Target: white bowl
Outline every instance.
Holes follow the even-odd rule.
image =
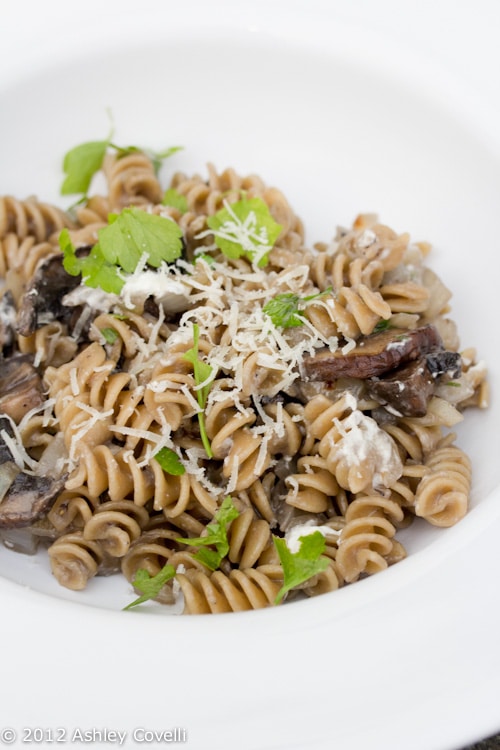
[[[480,89],[468,99],[457,78],[430,58],[424,44],[409,46],[396,33],[404,24],[397,3],[380,3],[381,15],[396,28],[392,36],[373,10],[356,18],[345,3],[300,2],[234,3],[217,0],[211,3],[92,3],[79,7],[54,2],[34,5],[24,13],[11,3],[10,22],[0,31],[0,193],[61,203],[61,155],[78,142],[107,137],[111,111],[118,141],[159,148],[182,143],[185,149],[171,159],[175,169],[204,172],[207,161],[262,175],[266,182],[282,188],[305,223],[309,241],[329,240],[338,224],[348,225],[359,212],[377,212],[386,224],[434,245],[431,265],[453,291],[452,316],[458,323],[463,345],[474,346],[488,365],[492,396],[489,411],[468,413],[458,438],[473,460],[474,478],[471,513],[458,525],[445,531],[416,525],[404,535],[409,558],[388,571],[332,594],[280,608],[227,616],[167,618],[158,606],[138,614],[119,611],[132,594],[127,582],[103,578],[78,595],[57,587],[44,556],[25,557],[0,549],[3,634],[1,717],[23,739],[30,727],[76,743],[84,731],[126,732],[123,748],[153,743],[153,735],[133,731],[186,729],[188,748],[343,748],[446,750],[490,734],[499,727],[500,654],[497,573],[500,562],[500,409],[496,394],[500,378],[497,320],[500,181],[500,144],[494,110]],[[425,24],[432,17],[430,8],[412,19],[429,45]],[[441,16],[456,9],[450,1],[437,3]],[[106,734],[98,747],[115,741]]]

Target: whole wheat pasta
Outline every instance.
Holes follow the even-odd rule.
[[[306,246],[303,224],[282,192],[259,177],[208,165],[206,176],[176,172],[163,184],[154,161],[145,151],[106,151],[102,163],[108,194],[87,196],[69,213],[33,199],[0,198],[0,271],[3,281],[0,327],[0,468],[6,489],[0,505],[0,535],[8,544],[10,528],[25,528],[26,535],[47,547],[52,572],[61,585],[76,590],[95,585],[98,576],[121,572],[141,596],[141,576],[159,582],[151,598],[177,612],[193,614],[243,611],[330,592],[398,563],[407,554],[396,536],[415,516],[438,527],[461,521],[469,505],[473,467],[451,431],[469,409],[488,406],[487,369],[472,347],[461,351],[456,326],[449,316],[451,292],[428,265],[430,246],[391,229],[371,214],[360,214],[349,229],[338,229],[331,241]],[[291,579],[287,559],[301,559],[310,544],[310,573]],[[16,508],[15,479],[30,490],[30,512]],[[164,232],[176,232],[176,254],[166,258]],[[24,372],[16,391],[8,390],[23,362]],[[152,240],[147,229],[152,221],[162,240]],[[127,240],[138,231],[142,239],[133,246]],[[108,253],[112,230],[116,251]]]

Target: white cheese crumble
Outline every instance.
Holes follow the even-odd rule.
[[[310,535],[318,531],[325,537],[329,536],[338,538],[341,532],[325,525],[316,525],[315,520],[309,520],[304,523],[295,525],[286,532],[285,537],[285,541],[291,553],[296,553],[300,550],[301,544],[300,538],[305,536]]]
[[[62,305],[69,307],[87,306],[96,312],[108,312],[120,303],[119,297],[114,294],[108,293],[99,288],[93,288],[83,284],[81,284],[69,292],[62,298]]]
[[[335,460],[343,458],[349,467],[358,468],[372,474],[372,483],[374,488],[388,488],[401,476],[403,469],[402,463],[394,440],[383,430],[379,426],[376,421],[356,408],[346,418],[334,420],[341,437],[332,447]]]
[[[122,289],[120,295],[126,307],[132,309],[137,305],[143,304],[148,297],[152,296],[167,314],[185,311],[190,304],[185,286],[170,275],[166,266],[155,270],[146,270],[128,276]]]

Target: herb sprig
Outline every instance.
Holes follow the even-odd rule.
[[[151,214],[136,207],[130,207],[122,210],[120,214],[112,214],[109,218],[109,224],[98,231],[98,241],[87,256],[79,257],[66,227],[60,232],[59,243],[64,255],[63,264],[66,271],[71,275],[82,275],[82,280],[86,285],[94,288],[99,287],[107,292],[119,294],[125,282],[125,273],[131,274],[135,271],[141,259],[146,258],[147,264],[156,268],[164,262],[173,262],[182,254],[182,230],[176,223],[167,218]]]
[[[259,197],[249,198],[244,197],[235,203],[224,202],[224,207],[214,215],[207,218],[207,224],[209,229],[196,236],[200,238],[213,234],[216,246],[228,257],[236,259],[244,256],[261,268],[268,263],[268,256],[281,231],[282,227],[273,218],[265,201]]]
[[[295,293],[285,293],[277,295],[263,306],[263,312],[270,317],[275,326],[285,328],[302,326],[304,323],[304,316],[303,311],[305,306],[310,302],[318,299],[330,293],[333,287],[330,287],[323,291],[309,296],[301,297]]]
[[[213,458],[213,453],[207,433],[205,424],[204,411],[212,383],[208,382],[212,377],[214,373],[214,368],[199,358],[199,328],[198,324],[193,324],[193,347],[186,352],[183,356],[184,359],[192,364],[195,383],[196,385],[196,395],[199,407],[200,407],[197,415],[200,429],[200,436],[208,458]]]
[[[176,452],[168,447],[163,447],[153,455],[154,458],[165,472],[173,476],[182,476],[185,472],[185,468]]]
[[[85,142],[74,147],[67,152],[63,159],[63,169],[65,176],[61,189],[61,195],[80,195],[85,198],[95,174],[100,171],[106,152],[112,148],[117,154],[119,158],[134,153],[145,153],[150,159],[157,173],[164,160],[183,148],[176,146],[167,148],[159,152],[134,146],[122,147],[113,143],[111,133],[108,138],[103,140]]]
[[[123,610],[128,610],[144,602],[157,597],[161,589],[169,580],[175,576],[176,572],[174,567],[170,564],[166,564],[155,576],[151,576],[147,570],[142,568],[138,569],[132,583],[133,586],[142,593],[139,597],[124,607]]]
[[[202,537],[194,538],[179,538],[177,541],[191,546],[202,547],[192,556],[211,570],[216,570],[220,565],[222,560],[229,552],[228,530],[229,524],[239,516],[239,512],[234,505],[231,497],[227,496],[223,501],[219,509],[214,515],[213,521],[206,527],[207,535]],[[215,549],[209,549],[209,547],[215,547]]]
[[[279,604],[286,593],[295,587],[308,580],[313,576],[325,570],[329,564],[328,559],[322,555],[325,548],[325,538],[319,530],[299,538],[301,545],[297,552],[291,552],[284,538],[273,536],[273,541],[279,556],[284,576],[284,582],[275,599],[275,604]]]

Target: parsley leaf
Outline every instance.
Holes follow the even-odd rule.
[[[88,286],[94,288],[99,287],[109,293],[119,294],[124,284],[124,279],[120,272],[118,266],[108,263],[102,254],[99,244],[95,245],[86,257],[78,257],[74,246],[69,235],[69,231],[65,228],[61,232],[59,238],[59,244],[63,253],[63,265],[67,273],[74,276],[82,275],[82,281]]]
[[[162,447],[154,456],[154,457],[164,471],[169,474],[175,476],[179,476],[185,474],[185,468],[181,462],[176,452],[168,447]]]
[[[274,221],[266,203],[259,197],[248,199],[244,197],[240,201],[230,204],[225,202],[224,207],[213,216],[208,217],[207,224],[210,230],[201,233],[198,238],[213,233],[216,244],[228,258],[236,258],[245,256],[260,267],[265,266],[268,261],[268,254],[280,234],[282,227]]]
[[[133,273],[142,257],[146,256],[149,266],[158,267],[163,262],[172,262],[180,256],[182,251],[182,230],[175,222],[164,217],[153,215],[134,207],[124,209],[119,215],[111,215],[109,224],[99,230],[97,243],[86,257],[78,258],[67,228],[62,230],[59,237],[59,243],[64,255],[63,264],[66,271],[71,275],[81,275],[85,284],[91,287],[99,287],[107,292],[119,294],[125,281],[122,271]]]
[[[299,311],[299,307],[300,297],[294,293],[283,293],[270,300],[263,308],[263,312],[269,316],[276,327],[294,327],[303,325],[304,320],[302,315]]]
[[[187,198],[176,190],[175,188],[169,188],[165,193],[162,202],[163,205],[169,206],[178,209],[182,214],[186,213],[188,209],[188,205]]]
[[[273,536],[274,543],[279,556],[284,576],[284,584],[276,596],[275,604],[279,604],[284,595],[293,588],[309,579],[313,576],[325,570],[329,564],[328,558],[321,556],[325,548],[325,539],[320,530],[299,538],[301,545],[297,553],[292,553],[284,539]]]
[[[229,524],[240,515],[234,504],[231,497],[227,496],[214,516],[212,523],[208,524],[206,528],[207,532],[206,536],[195,538],[180,538],[176,540],[191,546],[203,547],[192,556],[214,571],[219,567],[222,560],[228,553],[229,549],[229,542],[227,536]],[[215,550],[206,548],[207,546],[215,547]]]
[[[214,372],[213,368],[210,365],[199,358],[199,349],[198,345],[199,339],[199,326],[193,323],[193,347],[184,354],[182,358],[192,364],[195,384],[199,386],[210,378]],[[204,410],[211,387],[212,383],[210,382],[201,387],[196,388],[197,399],[200,410],[197,415],[200,429],[200,435],[206,452],[208,457],[212,458],[213,454],[206,430],[203,410]]]
[[[113,344],[118,338],[118,333],[115,328],[109,327],[103,327],[100,331],[105,340],[109,344]]]
[[[383,331],[387,330],[392,327],[392,326],[389,319],[383,319],[379,321],[378,321],[373,330],[372,333],[379,333]]]
[[[127,610],[144,602],[157,597],[161,589],[167,581],[175,576],[176,572],[174,567],[170,564],[166,564],[155,576],[151,576],[149,572],[142,568],[137,570],[135,577],[132,581],[132,585],[137,589],[143,594],[122,609]]]
[[[147,262],[150,266],[159,267],[163,261],[172,262],[180,256],[182,251],[182,229],[173,221],[167,218],[148,213],[135,207],[129,207],[122,210],[119,214],[110,216],[108,226],[101,229],[98,234],[100,247],[103,255],[108,262],[119,265],[128,273],[133,273],[143,255],[147,253]]]
[[[90,186],[93,177],[101,168],[104,157],[108,149],[112,148],[117,152],[118,158],[134,153],[143,153],[151,160],[154,170],[158,172],[164,160],[183,148],[177,146],[168,148],[158,152],[133,146],[121,147],[111,142],[111,135],[104,140],[85,142],[74,147],[65,154],[63,161],[63,170],[66,176],[61,187],[61,195],[81,194],[86,195]]]
[[[287,293],[279,294],[264,305],[263,312],[269,316],[275,326],[284,328],[301,326],[304,322],[304,317],[302,313],[304,305],[329,293],[332,288],[330,287],[322,292],[304,297],[301,297],[294,293]]]
[[[87,194],[92,179],[96,172],[100,170],[105,154],[109,145],[109,139],[107,140],[86,142],[75,147],[66,153],[63,160],[63,170],[66,176],[61,187],[61,195],[82,194]]]

